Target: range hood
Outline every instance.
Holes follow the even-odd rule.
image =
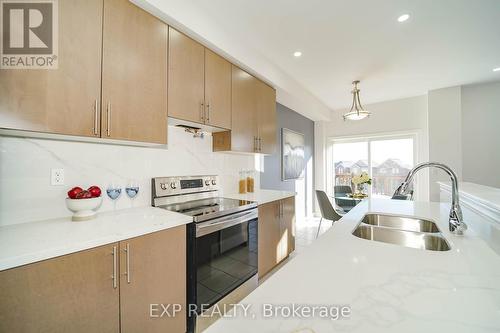
[[[179,119],[171,117],[168,117],[168,125],[171,126],[179,127],[187,129],[191,129],[194,133],[195,131],[202,132],[209,132],[207,133],[222,132],[228,131],[230,130],[226,129],[209,125],[193,122]]]

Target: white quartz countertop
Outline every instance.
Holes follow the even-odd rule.
[[[255,193],[237,194],[224,194],[224,197],[229,198],[241,200],[245,200],[257,202],[259,205],[295,196],[297,194],[294,192],[283,191],[271,190],[265,190],[261,189],[254,192]]]
[[[244,311],[233,312],[235,318],[223,318],[210,327],[205,333],[244,332],[275,333],[386,332],[491,332],[500,330],[500,257],[470,228],[463,237],[451,235],[448,230],[449,204],[374,199],[364,201],[347,214],[330,229],[268,279],[240,303],[250,305],[249,316],[243,316]],[[374,212],[422,217],[436,222],[451,246],[451,251],[438,252],[410,248],[357,238],[351,234],[359,222],[367,212]],[[278,317],[264,318],[264,304],[285,305],[310,305],[351,306],[350,319],[334,320],[316,317]],[[483,218],[464,209],[464,215],[468,221]]]
[[[0,270],[3,270],[67,254],[154,232],[174,227],[192,222],[192,217],[153,207],[141,207],[101,213],[93,220],[77,222],[73,222],[70,217],[50,220],[40,221],[0,227]]]

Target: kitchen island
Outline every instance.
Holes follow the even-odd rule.
[[[500,256],[474,230],[473,226],[489,222],[468,209],[464,209],[465,222],[469,224],[469,230],[461,237],[450,234],[448,228],[449,203],[433,203],[374,199],[364,201],[347,214],[315,242],[273,275],[239,304],[249,306],[247,314],[239,308],[232,312],[233,318],[223,318],[210,327],[205,333],[239,332],[282,333],[363,332],[490,332],[500,330]],[[411,248],[357,238],[351,234],[365,214],[370,212],[421,217],[435,222],[451,247],[450,251],[432,251]],[[266,304],[279,305],[292,308],[293,304],[315,306],[323,305],[340,308],[347,306],[350,310],[347,318],[336,320],[317,317],[280,315],[266,318]]]

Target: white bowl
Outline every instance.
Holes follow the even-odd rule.
[[[102,202],[102,196],[99,197],[82,199],[76,199],[66,198],[66,205],[68,209],[74,213],[72,217],[72,221],[82,221],[91,219],[95,217],[97,209],[101,206]]]

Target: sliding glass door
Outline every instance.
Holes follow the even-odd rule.
[[[332,185],[331,191],[337,198],[348,191],[350,186],[352,191],[352,177],[358,175],[362,172],[367,172],[372,179],[372,185],[368,187],[368,193],[371,197],[386,198],[390,198],[398,186],[404,179],[415,162],[415,137],[412,135],[405,136],[377,137],[371,137],[351,139],[335,139],[331,141],[331,160],[329,174],[332,179],[328,182]]]
[[[361,173],[362,172],[368,172],[368,141],[359,141],[357,142],[334,143],[332,147],[334,171],[335,178],[334,183],[337,186],[351,186],[351,180],[353,176]]]
[[[388,198],[392,197],[393,193],[402,182],[410,170],[414,165],[414,146],[413,138],[405,138],[400,139],[374,140],[370,142],[371,160],[371,174],[372,180],[371,193],[373,197],[379,197]]]

